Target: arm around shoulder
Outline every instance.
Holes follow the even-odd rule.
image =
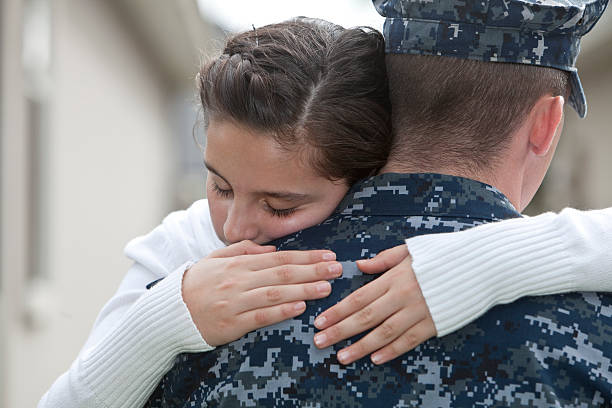
[[[130,407],[141,406],[146,400],[164,374],[169,370],[176,355],[185,352],[202,352],[214,349],[204,341],[196,328],[182,299],[181,288],[183,274],[189,263],[179,268],[158,284],[138,298],[115,327],[98,340],[88,342],[68,371],[58,379],[40,401],[38,408],[60,407],[64,408],[79,407]]]
[[[508,220],[480,226],[463,232],[421,236],[408,239],[406,243],[413,259],[413,267],[440,337],[463,327],[497,304],[511,302],[523,296],[552,294],[576,291],[612,291],[612,208],[602,210],[582,211],[566,209],[559,213],[547,213],[534,217]]]
[[[190,261],[195,261],[223,245],[215,235],[206,200],[196,201],[188,210],[174,212],[165,218],[162,224],[146,235],[133,240],[126,246],[125,254],[136,262],[128,272],[117,292],[101,311],[87,342],[67,372],[60,376],[40,401],[38,408],[61,407],[130,407],[142,405],[163,375],[170,367],[176,355],[183,352],[201,352],[213,349],[203,339],[197,329],[182,298],[182,279]],[[144,288],[149,282],[166,277],[150,290]]]

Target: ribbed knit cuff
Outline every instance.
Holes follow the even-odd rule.
[[[80,362],[83,375],[82,380],[90,390],[95,390],[95,398],[108,407],[136,407],[144,404],[162,377],[171,367],[174,359],[179,353],[208,351],[214,348],[208,345],[201,336],[196,327],[182,298],[182,281],[184,272],[192,263],[187,263],[180,267],[148,291],[130,308],[117,327],[89,351],[84,351]]]
[[[571,255],[567,250],[563,225],[554,222],[555,214],[544,214],[537,217],[512,220],[480,226],[464,232],[418,236],[405,241],[413,260],[413,268],[435,324],[438,338],[459,329],[476,319],[496,304],[509,303],[522,296],[550,294],[571,291],[575,286],[576,278]]]
[[[567,208],[559,214],[557,222],[563,225],[567,230],[568,249],[575,261],[575,267],[578,278],[577,289],[583,291],[589,291],[612,292],[612,208],[599,210],[583,211]]]

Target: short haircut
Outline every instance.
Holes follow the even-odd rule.
[[[231,120],[247,127],[270,134],[279,145],[289,151],[299,151],[307,164],[321,175],[333,180],[343,180],[349,185],[360,179],[376,174],[386,163],[392,142],[390,114],[383,36],[375,30],[366,28],[346,29],[323,20],[304,18],[298,18],[290,21],[254,29],[228,38],[222,55],[202,67],[198,76],[198,86],[205,119]]]
[[[418,168],[425,171],[442,167],[452,167],[471,172],[492,168],[496,160],[508,145],[511,135],[524,121],[537,100],[546,94],[568,96],[568,73],[560,70],[521,64],[497,63],[447,57],[397,54],[387,55],[387,67],[393,113],[392,123],[395,138],[390,160],[395,164],[409,163],[411,168]]]

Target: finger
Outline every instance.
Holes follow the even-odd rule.
[[[257,246],[247,248],[246,255],[252,255],[268,253],[272,253],[276,251],[276,247],[272,245],[264,245],[266,246],[259,245],[255,245]]]
[[[435,325],[431,319],[420,321],[420,322],[405,332],[393,342],[372,354],[371,359],[373,363],[379,365],[391,360],[413,349],[423,342],[436,335]]]
[[[254,254],[259,254],[273,252],[277,249],[271,245],[264,246],[257,244],[252,241],[248,240],[243,240],[243,241],[236,243],[220,249],[216,250],[212,252],[207,256],[210,258],[217,258],[232,257],[241,255]]]
[[[360,310],[332,326],[318,333],[314,337],[314,343],[319,348],[324,348],[360,333],[378,325],[390,316],[397,312],[400,308],[391,301],[389,296],[384,296],[377,298],[376,296],[376,300],[364,306]]]
[[[257,329],[278,323],[287,319],[295,317],[301,314],[305,311],[306,305],[302,300],[297,302],[289,303],[247,311],[238,315],[237,323],[236,324],[244,328],[244,334]]]
[[[315,264],[303,265],[283,265],[254,272],[248,275],[249,281],[247,288],[252,289],[278,285],[297,284],[339,278],[342,274],[342,265],[338,262],[333,261],[331,262],[320,262]]]
[[[329,282],[324,281],[316,282],[303,284],[274,286],[264,287],[251,290],[242,294],[237,305],[240,312],[265,308],[276,305],[306,300],[319,299],[328,296],[331,292],[331,286]]]
[[[345,298],[340,302],[323,312],[315,319],[314,324],[318,329],[322,330],[327,328],[360,311],[373,302],[385,294],[388,289],[388,283],[385,279],[380,278],[360,288]]]
[[[381,252],[373,258],[364,260],[358,260],[357,263],[358,268],[364,273],[369,274],[385,272],[398,264],[409,255],[406,245],[400,245]]]
[[[380,349],[394,341],[409,329],[423,320],[423,315],[411,313],[410,309],[404,309],[394,314],[357,342],[343,349],[338,352],[338,360],[343,364],[349,364],[363,357]]]
[[[336,259],[336,256],[334,252],[327,250],[312,250],[308,251],[281,251],[270,253],[251,255],[244,255],[238,258],[246,264],[249,269],[255,271],[271,268],[282,265],[303,265],[317,263],[323,261],[332,261]]]

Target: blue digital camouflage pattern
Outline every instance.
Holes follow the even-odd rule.
[[[586,114],[586,101],[575,65],[579,51],[581,37],[593,28],[607,6],[608,0],[372,0],[377,10],[385,18],[384,35],[388,53],[432,55],[464,58],[490,62],[519,63],[557,68],[570,72],[571,92],[569,103],[583,118]]]
[[[375,366],[366,358],[347,366],[338,364],[335,353],[348,342],[320,351],[313,345],[314,317],[374,277],[357,272],[354,262],[345,262],[343,277],[332,282],[333,292],[327,299],[308,302],[307,311],[298,318],[252,332],[239,340],[206,353],[179,355],[173,368],[163,379],[148,402],[147,407],[248,407],[263,406],[286,407],[470,407],[483,406],[585,407],[610,405],[612,400],[612,296],[588,293],[529,298],[494,308],[475,322],[452,334],[427,341],[414,350],[382,366]],[[385,174],[357,183],[333,215],[323,223],[276,242],[283,249],[329,248],[336,251],[339,261],[350,261],[373,255],[382,250],[400,244],[404,237],[466,229],[478,224],[520,215],[496,188],[466,179],[436,174]]]

